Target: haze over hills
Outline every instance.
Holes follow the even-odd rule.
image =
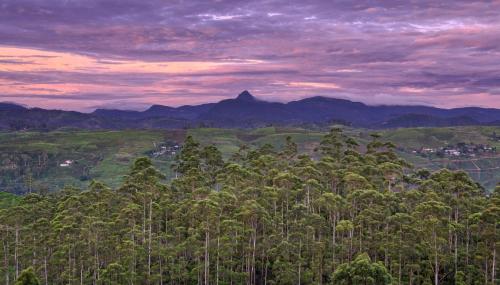
[[[312,97],[286,103],[271,102],[259,100],[247,91],[243,91],[236,98],[223,100],[219,102],[190,106],[173,107],[158,105],[154,105],[144,111],[115,110],[111,109],[98,109],[91,113],[83,113],[71,111],[51,110],[36,108],[28,108],[10,103],[0,103],[0,130],[21,130],[25,129],[44,130],[52,130],[62,128],[101,129],[172,129],[201,126],[240,128],[257,127],[268,125],[302,125],[307,124],[326,125],[336,122],[356,127],[373,128],[426,127],[473,125],[500,125],[500,109],[495,109],[472,107],[447,109],[425,106],[371,106],[358,102],[341,99],[322,97]]]

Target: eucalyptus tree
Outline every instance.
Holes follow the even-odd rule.
[[[422,248],[426,249],[426,253],[432,262],[434,277],[433,279],[434,285],[438,285],[440,281],[440,275],[446,261],[446,251],[448,232],[449,221],[447,215],[450,208],[438,200],[434,194],[430,194],[428,198],[418,205],[415,210],[415,218],[418,223],[418,232],[421,236]]]
[[[416,170],[397,156],[394,146],[375,133],[371,141],[361,147],[340,129],[333,129],[323,137],[315,154],[301,153],[297,144],[288,136],[279,149],[267,144],[255,148],[244,146],[228,160],[224,160],[220,151],[214,146],[196,142],[191,136],[187,138],[173,165],[177,177],[168,182],[148,158],[139,158],[132,165],[122,185],[115,190],[95,180],[84,190],[69,187],[47,195],[31,194],[25,196],[17,203],[0,210],[0,271],[3,284],[12,285],[23,276],[22,270],[31,267],[43,284],[176,284],[390,284],[494,284],[498,279],[498,222],[500,218],[500,187],[492,193],[486,193],[463,172]]]
[[[39,285],[41,284],[39,280],[36,276],[34,272],[33,268],[30,267],[22,271],[20,275],[16,281],[14,285]]]
[[[392,277],[383,264],[376,262],[372,262],[367,253],[360,253],[352,263],[345,263],[339,266],[339,267],[333,274],[332,279],[334,284],[345,285],[388,285],[392,284]]]

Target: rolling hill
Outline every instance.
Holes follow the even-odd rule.
[[[15,104],[0,103],[0,130],[56,130],[62,128],[74,128],[92,130],[159,129],[175,129],[205,126],[224,128],[254,128],[272,125],[277,126],[303,126],[307,125],[326,126],[334,122],[355,127],[376,129],[410,127],[432,127],[486,125],[500,125],[500,110],[474,107],[470,108],[443,109],[426,106],[371,106],[358,102],[341,99],[322,97],[313,97],[286,103],[270,102],[257,99],[246,90],[235,98],[223,100],[219,102],[192,106],[173,107],[158,105],[154,105],[142,112],[137,111],[98,109],[91,113],[84,113],[56,110],[46,110],[38,108],[29,109]]]
[[[283,147],[286,137],[290,136],[298,145],[299,151],[314,156],[314,151],[327,129],[317,129],[265,127],[267,128],[247,129],[195,128],[187,130],[91,131],[19,132],[0,133],[0,190],[18,193],[28,191],[29,185],[35,189],[57,190],[67,185],[84,187],[94,178],[112,186],[119,185],[134,159],[141,156],[150,156],[157,167],[169,178],[176,176],[170,169],[173,159],[172,155],[155,156],[151,154],[167,142],[173,142],[181,144],[188,134],[204,145],[216,145],[225,158],[230,158],[243,144],[253,148],[269,144],[279,149]],[[413,154],[411,150],[423,147],[438,147],[465,142],[472,142],[491,145],[500,149],[500,141],[492,141],[492,133],[500,134],[500,127],[449,127],[447,128],[424,128],[388,129],[380,132],[384,140],[392,141],[398,146],[399,154],[417,167],[423,167],[433,170],[444,168],[465,170],[478,182],[488,189],[493,189],[500,180],[500,156],[477,157],[472,159],[455,159],[449,158],[429,159]],[[355,138],[364,146],[369,140],[372,130],[346,127],[343,132]],[[74,161],[68,168],[59,166],[66,160]]]

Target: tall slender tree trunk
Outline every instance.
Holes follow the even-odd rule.
[[[47,258],[47,252],[44,257],[44,277],[45,285],[48,285],[48,275]]]
[[[288,222],[289,212],[289,208],[288,193],[287,195],[285,203],[286,201],[286,220],[285,224],[286,228],[286,239],[288,243],[289,240],[289,227]]]
[[[452,227],[449,227],[448,230],[448,250],[450,255],[452,254],[453,244],[453,232]],[[452,224],[452,212],[450,212],[448,216],[448,223],[451,224]]]
[[[80,267],[80,285],[83,285],[83,273],[84,269],[83,262],[83,258],[81,258]]]
[[[310,186],[308,185],[306,186],[307,192],[307,209],[309,213],[310,207]]]
[[[268,270],[268,266],[269,260],[267,256],[266,255],[266,260],[264,274],[264,285],[267,285]]]
[[[205,234],[205,249],[204,268],[204,285],[208,285],[209,283],[209,242],[210,236],[209,236],[208,217],[207,219],[207,226]]]
[[[363,252],[362,241],[362,233],[363,225],[361,221],[360,225],[359,234],[359,252]]]
[[[96,262],[95,269],[95,282],[98,282],[100,278],[100,266],[99,253],[98,248],[99,238],[97,232],[96,235],[95,252],[95,264]]]
[[[158,235],[159,235],[157,239],[158,240],[157,244],[158,248],[158,256],[157,254],[158,259],[159,269],[160,285],[163,285],[163,256],[159,250],[162,248],[162,244],[163,240],[161,237],[161,221],[159,220],[157,225],[158,229]]]
[[[335,215],[331,215],[332,223],[332,270],[335,271],[335,259],[336,241],[336,215],[334,214]]]
[[[400,251],[399,253],[399,263],[398,272],[399,270],[398,275],[398,284],[401,285],[402,273],[402,256]]]
[[[455,229],[454,234],[454,269],[455,275],[458,270],[458,238],[457,229]],[[458,224],[458,219],[459,215],[458,210],[458,205],[457,208],[455,210],[455,224]]]
[[[9,262],[8,253],[9,249],[8,248],[8,244],[6,240],[3,240],[4,255],[4,259],[5,277],[5,284],[8,285],[10,284],[9,267]]]
[[[301,240],[299,240],[299,246],[298,263],[298,285],[301,285],[301,249],[302,243],[301,245]]]
[[[19,229],[17,225],[16,224],[15,233],[15,247],[14,251],[15,267],[15,274],[16,280],[18,279],[19,275],[19,269],[18,252],[19,234]]]
[[[134,218],[133,220],[131,233],[132,247],[132,253],[133,257],[132,272],[131,285],[135,284],[134,283],[135,274],[137,261],[136,254],[136,241],[134,231],[136,226],[136,222]]]
[[[160,255],[158,259],[159,265],[159,269],[160,281],[160,285],[163,285],[163,273],[162,262],[162,258]]]
[[[72,282],[72,275],[71,258],[71,246],[68,251],[68,274],[69,272],[68,277],[68,284],[71,284]]]
[[[434,230],[433,232],[434,246],[435,255],[434,256],[434,278],[434,285],[439,285],[439,267],[438,258],[437,239],[437,234]]]
[[[496,245],[497,244],[493,243],[494,246],[493,251],[492,264],[491,281],[494,282],[495,282],[496,278]]]
[[[220,222],[222,214],[222,210],[219,214],[217,222],[217,246],[216,265],[216,285],[219,285],[219,275],[220,269],[219,271],[220,257],[220,233],[221,235],[220,226]]]
[[[483,284],[488,285],[488,258],[486,255],[485,260],[485,272],[484,279],[485,283]]]
[[[36,238],[37,237],[33,236],[33,255],[32,262],[33,268],[36,268],[37,263],[37,259],[36,250],[37,249],[36,242]]]
[[[469,247],[470,239],[469,222],[467,218],[466,225],[466,256],[465,263],[467,267],[469,264]]]
[[[147,209],[146,200],[147,199],[143,198],[143,214],[142,231],[142,245],[144,245],[146,240],[146,215]]]
[[[200,285],[204,284],[203,275],[202,271],[199,269],[198,269],[197,276],[197,284]],[[196,259],[198,263],[198,268],[200,268],[201,268],[201,257],[197,257]]]
[[[384,263],[385,267],[388,267],[389,260],[388,257],[388,250],[386,245],[384,248]],[[385,226],[384,231],[385,235],[384,235],[386,240],[388,239],[389,225],[388,223],[385,223]]]
[[[149,285],[151,278],[151,262],[152,242],[152,199],[150,196],[149,207],[149,218],[148,237],[148,278],[147,282]]]
[[[353,240],[354,232],[354,228],[349,230],[349,243],[350,241],[349,248],[349,252],[348,259],[349,257],[349,261],[350,263],[352,259],[353,249]]]
[[[216,266],[216,285],[219,285],[219,258],[220,242],[220,232],[219,235],[217,237],[217,249]]]
[[[255,284],[256,278],[256,243],[257,231],[257,227],[255,224],[253,234],[253,241],[252,260],[252,284]]]

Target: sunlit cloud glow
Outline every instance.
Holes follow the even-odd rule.
[[[397,1],[264,1],[149,1],[129,0],[125,1],[5,0],[0,6],[0,101],[12,101],[37,107],[88,111],[100,106],[108,108],[143,108],[151,104],[180,105],[210,102],[233,97],[246,88],[261,99],[285,102],[311,96],[329,96],[376,104],[422,104],[442,107],[479,106],[500,108],[500,1],[418,1],[409,6]]]

